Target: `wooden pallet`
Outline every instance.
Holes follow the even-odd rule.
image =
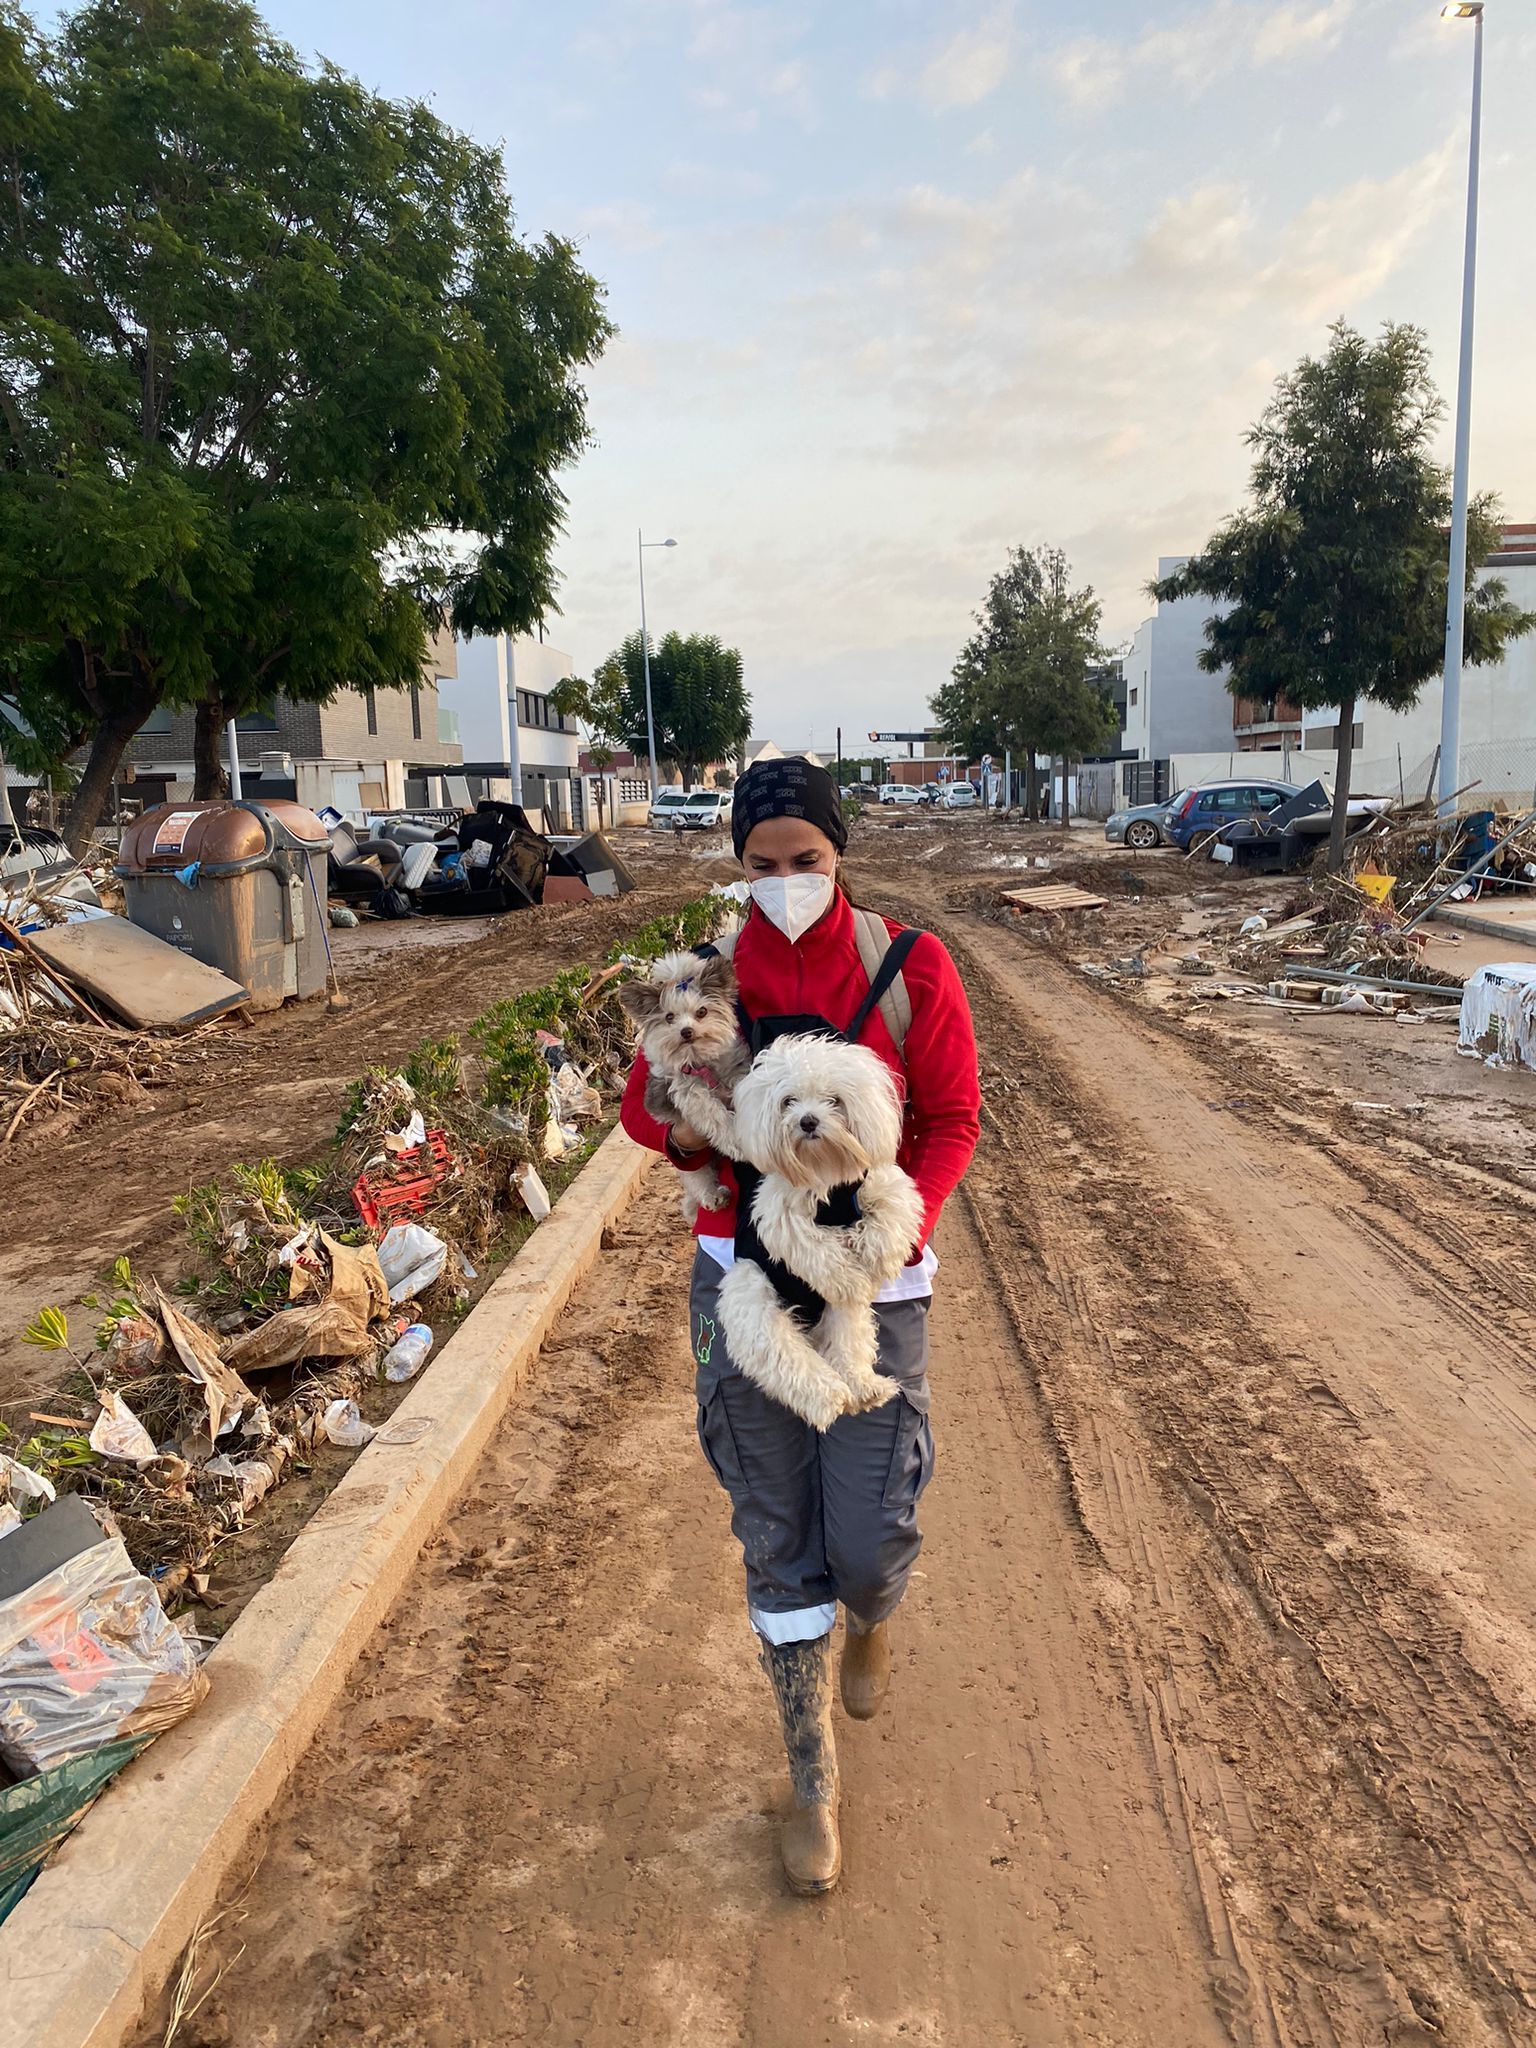
[[[1069,884],[1047,884],[1002,891],[1000,899],[1022,911],[1056,912],[1108,908],[1108,899]]]

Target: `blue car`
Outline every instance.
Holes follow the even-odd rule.
[[[1236,778],[1195,784],[1174,799],[1167,812],[1164,829],[1168,841],[1186,851],[1194,839],[1217,832],[1239,820],[1267,814],[1299,792],[1297,785],[1276,781]]]

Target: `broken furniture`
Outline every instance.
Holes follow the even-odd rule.
[[[329,827],[328,887],[330,894],[389,918],[411,915],[412,903],[401,881],[405,849],[393,840],[382,838],[360,839],[343,820]]]
[[[101,916],[35,930],[28,935],[26,945],[43,965],[57,970],[67,989],[79,988],[140,1030],[185,1029],[248,1003],[248,989],[222,972],[122,918]]]

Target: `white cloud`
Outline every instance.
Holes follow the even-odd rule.
[[[1008,73],[1013,55],[1013,7],[1005,4],[929,51],[881,67],[868,79],[866,89],[875,98],[915,95],[936,112],[947,112],[978,105],[996,91]]]
[[[1262,0],[1215,0],[1201,12],[1146,28],[1131,40],[1095,36],[1078,37],[1049,53],[1041,62],[1047,75],[1078,111],[1096,111],[1121,99],[1139,83],[1156,92],[1174,88],[1191,99],[1238,70],[1279,64],[1332,47],[1339,40],[1355,0],[1298,0],[1278,8]]]

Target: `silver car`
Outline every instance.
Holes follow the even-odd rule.
[[[1164,824],[1170,801],[1166,798],[1162,802],[1124,809],[1113,813],[1105,824],[1105,839],[1112,844],[1123,844],[1135,850],[1148,850],[1167,844]]]

